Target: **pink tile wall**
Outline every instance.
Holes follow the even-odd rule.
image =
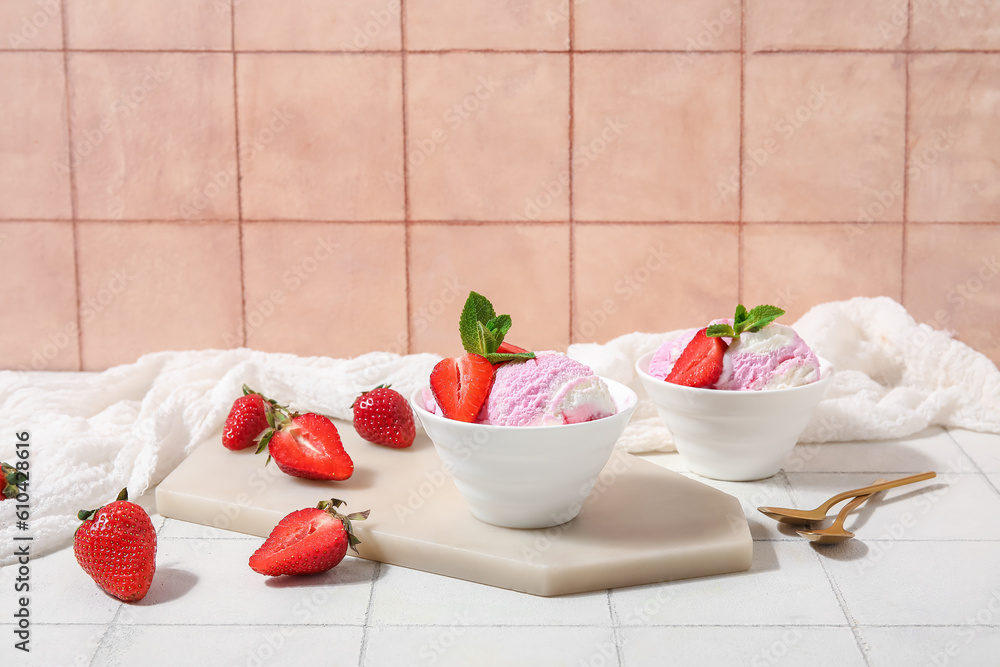
[[[902,301],[919,321],[954,331],[960,339],[1000,361],[1000,129],[1000,2],[981,0],[819,0],[791,3],[774,0],[587,0],[285,0],[7,0],[0,5],[0,275],[14,288],[0,291],[0,307],[18,322],[0,331],[0,368],[102,369],[156,350],[236,347],[342,357],[371,350],[456,352],[456,316],[469,289],[485,292],[516,321],[511,340],[533,349],[608,339],[633,330],[669,330],[729,314],[736,301],[776,303],[796,318],[818,302],[883,294]]]

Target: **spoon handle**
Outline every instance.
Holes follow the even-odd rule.
[[[929,479],[936,477],[936,472],[931,471],[881,483],[878,483],[862,488],[844,492],[833,497],[820,506],[826,510],[845,499],[862,495],[866,496],[877,492]]]
[[[828,530],[841,530],[847,518],[852,511],[867,501],[873,496],[875,492],[860,495],[855,498],[842,509]],[[872,486],[885,483],[887,480],[879,480]]]

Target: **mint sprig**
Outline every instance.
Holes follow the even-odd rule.
[[[459,327],[463,347],[467,352],[481,355],[494,364],[517,359],[528,359],[536,357],[533,352],[517,353],[497,352],[512,324],[511,316],[507,314],[497,315],[490,301],[484,296],[471,291],[460,316]]]
[[[707,327],[706,337],[731,337],[733,342],[737,341],[743,332],[757,332],[785,313],[783,309],[769,305],[760,305],[749,311],[740,303],[736,309],[733,325],[723,324],[714,324]]]

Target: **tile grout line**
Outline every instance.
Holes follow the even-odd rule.
[[[376,583],[380,575],[382,567],[382,563],[376,561],[373,572],[369,597],[362,628],[362,640],[359,654],[358,667],[364,667],[367,649],[369,630],[371,626],[371,618],[374,601],[374,591]]]
[[[118,618],[125,605],[126,604],[120,601],[114,615],[106,625],[101,637],[96,646],[88,664],[89,665],[93,665],[101,649],[104,645],[107,638],[112,629],[117,626]]]
[[[737,226],[738,238],[737,251],[738,255],[737,268],[737,303],[743,303],[744,279],[744,266],[745,244],[744,213],[744,149],[745,133],[746,61],[747,57],[746,48],[746,24],[747,0],[741,0],[740,30],[740,107],[739,114],[740,118],[738,152],[739,191],[738,198],[738,215]]]
[[[951,433],[951,429],[945,428],[945,432],[949,438],[959,449],[972,465],[978,471],[978,475],[983,481],[996,495],[1000,496],[1000,489],[994,484],[987,474],[978,463],[965,449],[962,445]],[[948,474],[954,475],[959,473],[952,472]]]
[[[70,192],[70,208],[72,232],[74,272],[76,337],[78,360],[77,371],[84,371],[82,319],[82,301],[80,273],[80,248],[78,226],[78,201],[73,155],[73,142],[70,75],[68,62],[69,58],[67,31],[68,20],[66,8],[67,0],[61,0],[60,7],[61,19],[63,68],[64,72],[64,89],[67,136],[67,162]]]
[[[241,330],[243,348],[248,346],[247,314],[247,300],[245,280],[246,271],[245,267],[243,217],[241,183],[241,171],[240,142],[239,138],[240,128],[237,64],[238,59],[235,47],[235,3],[231,0],[230,5],[230,17],[233,81],[234,129],[236,168],[237,220],[239,269],[241,300]]]
[[[908,0],[907,7],[907,20],[906,33],[904,42],[907,52],[904,56],[904,151],[902,202],[901,258],[900,302],[905,308],[906,286],[906,274],[908,259],[908,244],[909,236],[908,231],[909,209],[908,202],[910,149],[909,151],[910,128],[910,55],[909,51],[912,20],[912,0]]]
[[[846,601],[839,587],[834,580],[823,559],[820,554],[814,551],[815,558],[819,561],[820,565],[835,596],[854,637],[865,664],[871,667],[871,663],[867,649],[867,645],[856,622],[850,613]],[[795,506],[800,506],[801,502],[797,498],[786,471],[782,469],[780,473],[785,483],[785,487]]]
[[[624,667],[624,662],[622,654],[623,646],[623,638],[621,632],[620,619],[618,615],[614,604],[612,598],[613,589],[607,589],[607,599],[611,623],[611,630],[616,650],[616,655],[618,667]]]
[[[404,279],[406,303],[405,310],[405,322],[407,342],[406,347],[406,353],[413,353],[412,296],[411,278],[412,268],[411,210],[409,172],[407,159],[408,139],[408,110],[407,99],[408,89],[407,85],[408,71],[406,19],[406,0],[400,0],[400,38],[401,86],[402,160],[403,194],[404,260]]]
[[[815,557],[819,562],[821,567],[836,598],[855,640],[866,666],[871,667],[872,663],[870,658],[868,645],[861,632],[860,626],[851,614],[846,600],[838,584],[837,584],[829,570],[824,558],[818,552],[814,550]]]
[[[575,207],[573,151],[574,147],[575,119],[575,3],[571,1],[568,5],[568,44],[569,48],[568,57],[568,110],[569,114],[568,125],[568,216],[569,220],[568,241],[568,269],[569,275],[568,286],[569,290],[568,299],[568,344],[574,344],[573,333],[575,305],[574,301],[575,285]]]

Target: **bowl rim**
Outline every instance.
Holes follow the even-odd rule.
[[[835,366],[829,361],[817,355],[820,365],[821,377],[814,382],[793,387],[744,391],[738,390],[725,390],[685,386],[667,382],[662,379],[652,376],[647,372],[650,361],[657,350],[655,349],[640,356],[634,364],[634,369],[642,382],[669,387],[668,391],[688,392],[695,395],[729,396],[733,395],[754,396],[771,396],[797,392],[807,391],[811,388],[824,387],[831,382],[836,373]]]
[[[593,428],[595,424],[606,423],[624,417],[629,419],[639,403],[639,397],[635,390],[623,383],[598,375],[599,378],[618,391],[623,392],[626,399],[626,405],[622,406],[616,401],[617,410],[613,415],[599,419],[571,424],[556,424],[532,426],[517,426],[486,424],[453,420],[443,416],[432,413],[426,409],[418,398],[425,388],[429,388],[429,383],[422,384],[411,392],[408,402],[420,420],[428,419],[457,428],[484,429],[515,433],[550,432],[554,429],[568,429]]]

